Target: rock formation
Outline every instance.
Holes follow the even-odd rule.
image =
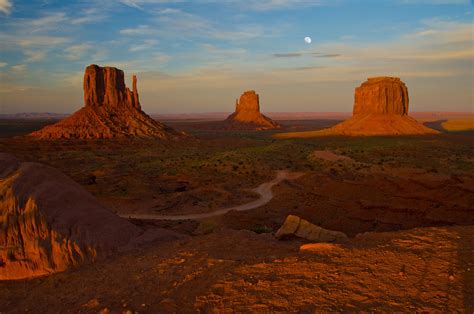
[[[363,114],[385,114],[408,115],[408,110],[409,99],[408,96],[408,90],[404,82],[401,81],[400,78],[390,77],[374,77],[365,82],[355,89],[354,105],[353,112],[354,115]]]
[[[414,135],[437,134],[438,132],[425,126],[408,116],[409,100],[407,87],[399,78],[391,77],[374,77],[365,82],[355,89],[353,117],[328,129],[309,132],[279,134],[276,136],[281,138],[302,137],[325,136],[337,135],[358,136],[401,135]]]
[[[341,232],[328,230],[315,225],[297,216],[293,215],[289,215],[286,219],[284,223],[280,228],[274,236],[278,239],[283,239],[291,237],[297,237],[306,239],[311,241],[318,242],[331,242],[342,241],[348,238],[345,234]]]
[[[141,110],[137,88],[137,78],[133,75],[133,87],[131,91],[125,86],[124,75],[123,71],[113,67],[102,67],[95,65],[89,65],[85,71],[83,87],[84,91],[84,107],[69,117],[59,122],[32,133],[31,136],[44,139],[73,138],[81,139],[104,138],[139,137],[169,138],[177,134],[176,132],[150,117]]]
[[[99,204],[93,196],[72,180],[54,168],[31,162],[20,162],[11,155],[0,153],[0,280],[20,279],[62,271],[71,267],[97,260],[128,244],[131,240],[142,234],[141,229],[121,218]]]
[[[280,128],[281,126],[276,122],[260,113],[259,95],[255,91],[246,91],[240,96],[240,100],[236,100],[236,108],[234,113],[229,116],[226,120],[227,123],[229,123],[237,128],[262,130]]]

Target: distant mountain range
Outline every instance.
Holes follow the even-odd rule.
[[[47,113],[29,112],[23,112],[25,113],[4,114],[0,114],[0,119],[16,119],[47,120],[58,120],[68,116],[69,114],[50,113],[46,112]]]
[[[352,112],[267,112],[264,114],[275,120],[306,120],[329,119],[341,120],[352,116]],[[209,121],[216,120],[223,120],[231,114],[230,112],[208,112],[204,113],[188,113],[166,114],[151,114],[150,116],[157,120],[169,121],[178,120],[205,120]],[[14,119],[37,120],[60,120],[70,115],[71,114],[42,112],[23,112],[25,113],[0,114],[0,119]],[[474,116],[474,112],[414,112],[409,115],[415,118],[425,120],[434,120],[450,118],[465,118]]]

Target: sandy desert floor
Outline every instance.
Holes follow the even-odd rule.
[[[152,140],[47,142],[8,137],[0,140],[0,151],[12,153],[24,160],[41,162],[59,169],[81,184],[104,204],[119,214],[177,215],[206,213],[255,201],[260,197],[253,190],[261,184],[273,180],[279,170],[302,173],[300,177],[282,181],[273,187],[273,198],[262,206],[246,211],[231,211],[224,215],[197,220],[132,220],[143,228],[163,227],[186,235],[179,240],[154,243],[75,270],[31,280],[0,283],[0,312],[108,312],[119,313],[129,310],[133,313],[238,311],[249,312],[297,312],[375,310],[388,311],[472,312],[474,308],[474,138],[470,132],[456,132],[420,137],[327,138],[283,140],[273,139],[270,132],[216,131],[215,123],[197,122],[177,122],[171,125],[195,136],[184,141],[161,142]],[[307,242],[300,240],[276,241],[273,236],[288,214],[295,214],[327,229],[342,231],[351,237],[347,243],[300,249]],[[330,125],[333,121],[285,121],[285,131],[304,130]],[[22,132],[10,127],[9,135]]]

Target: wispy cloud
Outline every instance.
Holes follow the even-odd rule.
[[[27,57],[26,62],[36,62],[42,60],[46,57],[47,54],[46,51],[42,50],[24,50],[24,53]]]
[[[72,25],[76,25],[89,24],[98,23],[106,19],[108,16],[106,12],[102,11],[97,8],[90,8],[83,10],[77,17],[71,17],[68,22]]]
[[[69,47],[64,50],[66,53],[65,58],[69,60],[78,60],[82,58],[86,52],[92,48],[92,45],[91,45],[87,43],[83,43],[81,44],[73,45]]]
[[[5,13],[3,14],[9,15],[11,12],[13,5],[11,0],[0,0],[0,12]]]
[[[141,43],[132,45],[129,49],[129,51],[134,52],[148,50],[154,48],[159,42],[158,40],[152,39],[149,39],[145,40]]]
[[[277,53],[273,54],[273,57],[280,58],[290,58],[303,56],[303,54],[301,53]]]
[[[273,57],[278,58],[293,58],[307,56],[311,56],[321,58],[332,58],[341,56],[341,54],[331,53],[311,52],[295,52],[291,53],[276,53],[272,55]]]
[[[27,65],[25,64],[20,64],[12,66],[11,65],[11,70],[14,72],[25,72],[27,69]]]
[[[398,0],[400,3],[405,4],[418,4],[437,5],[468,5],[470,4],[470,0]]]

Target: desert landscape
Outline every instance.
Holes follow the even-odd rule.
[[[85,62],[99,58],[83,45],[81,58],[66,58],[66,64],[79,63],[81,71],[73,77],[73,92],[59,103],[75,102],[69,113],[49,111],[43,99],[54,102],[64,91],[18,85],[18,68],[0,62],[0,105],[18,108],[0,114],[0,313],[282,313],[395,312],[474,313],[474,121],[472,83],[466,90],[461,83],[466,78],[458,73],[456,84],[433,84],[427,73],[415,75],[415,65],[399,71],[387,64],[409,63],[409,56],[390,57],[386,65],[377,64],[377,71],[347,68],[337,78],[323,66],[301,65],[292,59],[309,57],[347,62],[341,54],[316,52],[309,48],[258,59],[264,64],[270,58],[296,63],[294,70],[268,71],[261,78],[256,64],[255,80],[244,75],[246,63],[241,60],[234,73],[223,75],[226,69],[216,62],[217,74],[199,70],[192,75],[153,73],[151,64],[142,69],[138,62]],[[176,30],[180,16],[193,21],[193,30],[202,32],[201,37],[210,36],[210,23],[200,30],[198,16],[184,11],[191,8],[208,9],[207,4],[125,1],[102,8],[126,16],[134,9],[139,19],[153,11]],[[151,63],[160,59],[139,54],[166,41],[166,33],[140,23],[137,28],[123,28],[118,32],[123,36],[157,35],[161,41],[148,41],[127,50]],[[20,13],[31,4],[0,0],[1,19],[9,30],[15,21],[30,21]],[[474,60],[473,52],[453,46],[457,54],[418,56],[414,58],[445,68],[452,55],[457,62]],[[283,3],[263,1],[241,9],[263,19],[268,12],[293,11]],[[309,92],[311,104],[306,105],[298,81],[306,70],[317,70],[326,79],[301,83]],[[38,26],[66,19],[58,15],[34,23],[39,37],[54,31]],[[459,44],[466,26],[462,25],[442,24],[445,34],[455,34]],[[105,26],[113,27],[108,17],[87,10]],[[324,102],[340,96],[353,100],[337,106]],[[433,105],[445,95],[465,102]],[[89,23],[86,16],[66,24],[72,27]],[[237,5],[219,3],[210,10],[226,10]],[[175,57],[195,62],[196,56],[177,53]],[[454,12],[467,9],[461,4],[445,5]],[[220,48],[205,46],[209,54],[221,54]],[[39,71],[45,79],[54,73],[54,69]],[[303,45],[316,45],[310,37],[304,37]],[[225,80],[232,82],[232,94],[226,90]],[[93,28],[86,33],[93,37],[101,31]],[[235,42],[243,46],[248,32]],[[19,47],[29,48],[32,43],[23,40]],[[405,10],[406,2],[390,10]],[[203,110],[189,109],[195,101]],[[30,56],[27,63],[43,61]],[[321,10],[333,10],[321,2]],[[153,104],[164,110],[149,110]],[[0,38],[11,38],[0,30]],[[319,50],[331,45],[320,43]],[[473,82],[472,71],[466,80]],[[176,100],[179,105],[164,105]],[[433,36],[434,32],[415,36]],[[197,58],[198,65],[207,63]]]

